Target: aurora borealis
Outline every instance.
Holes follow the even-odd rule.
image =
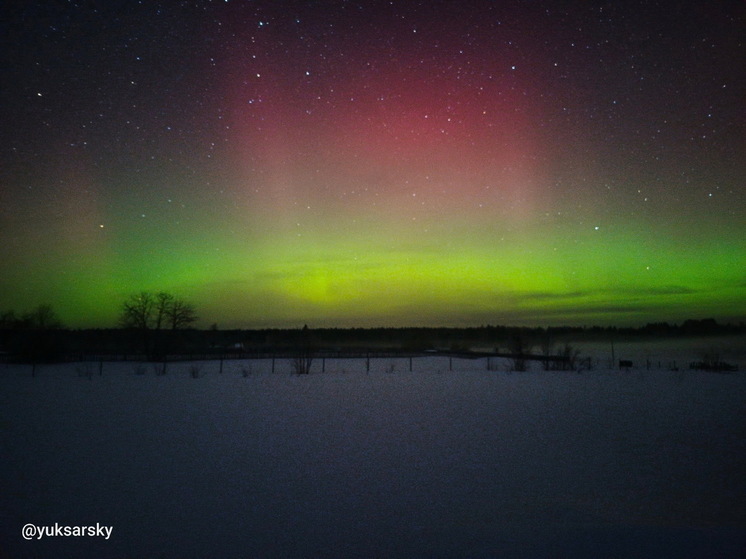
[[[0,309],[24,310],[51,302],[66,325],[115,326],[121,303],[133,292],[167,290],[194,303],[202,326],[241,327],[349,326],[629,324],[711,317],[728,320],[746,319],[746,172],[744,142],[745,7],[742,2],[471,2],[234,1],[42,2],[3,7],[2,130],[0,178]]]

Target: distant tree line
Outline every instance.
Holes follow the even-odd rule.
[[[746,324],[721,324],[712,319],[688,320],[680,324],[652,323],[636,328],[602,327],[565,327],[533,328],[489,325],[463,328],[421,327],[377,328],[300,328],[245,330],[220,330],[216,324],[202,331],[194,328],[197,317],[195,307],[191,303],[165,292],[141,292],[128,297],[120,306],[119,328],[66,330],[50,304],[41,305],[29,312],[18,314],[12,311],[0,312],[0,355],[3,359],[52,360],[64,355],[87,354],[144,356],[153,360],[165,359],[168,354],[214,354],[292,352],[302,352],[306,359],[298,364],[299,371],[306,371],[315,351],[422,351],[433,350],[466,351],[473,349],[515,354],[537,353],[551,356],[559,352],[575,358],[571,345],[581,341],[621,341],[638,339],[746,334]]]
[[[64,349],[57,334],[63,327],[63,324],[50,304],[41,304],[31,311],[19,314],[12,310],[0,312],[0,351],[11,352],[20,360],[34,362],[55,360]]]
[[[0,329],[11,330],[49,330],[62,328],[63,324],[50,304],[42,304],[31,311],[20,314],[18,314],[13,310],[4,311],[0,312]]]
[[[131,296],[122,304],[119,319],[120,326],[127,332],[134,333],[138,340],[135,344],[131,342],[123,344],[121,339],[112,346],[118,350],[126,346],[154,359],[175,347],[173,332],[189,327],[198,319],[194,305],[167,292],[141,292]],[[14,310],[0,311],[0,355],[12,355],[14,359],[33,362],[53,361],[73,347],[91,347],[85,341],[75,343],[74,338],[89,337],[78,330],[79,335],[64,329],[62,322],[50,304],[42,304],[31,311],[18,314]],[[112,349],[110,341],[104,342],[105,336],[90,336],[100,342],[99,352],[105,346]]]

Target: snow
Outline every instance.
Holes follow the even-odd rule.
[[[278,361],[272,374],[270,361],[225,361],[221,375],[218,362],[171,363],[162,377],[149,364],[105,363],[100,377],[97,363],[40,366],[32,378],[30,365],[0,365],[0,474],[0,557],[198,558],[203,557],[741,557],[745,551],[746,377],[743,373],[717,374],[641,364],[628,372],[596,367],[583,373],[542,371],[510,372],[506,360],[489,372],[485,361],[432,356],[414,359],[411,373],[408,359],[372,359],[369,373],[364,360],[326,360],[324,374],[317,359],[310,375],[293,375],[290,361]],[[113,525],[112,538],[50,538],[24,542],[20,528],[25,524]],[[657,353],[637,348],[642,359]],[[607,347],[594,362],[605,363]],[[200,369],[199,378],[191,378],[194,365]],[[682,354],[679,367],[690,357]]]

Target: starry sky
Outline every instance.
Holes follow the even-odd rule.
[[[746,319],[746,165],[744,131],[746,5],[740,1],[327,1],[69,1],[5,2],[2,8],[0,187],[0,309],[21,312],[49,302],[69,327],[115,327],[123,300],[140,291],[168,291],[195,304],[202,327],[285,327],[543,325],[634,325],[691,318]]]

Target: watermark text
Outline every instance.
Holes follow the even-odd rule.
[[[102,537],[107,541],[113,532],[113,526],[105,526],[98,523],[94,525],[82,525],[78,526],[64,525],[57,523],[53,525],[40,526],[30,523],[23,526],[22,531],[22,537],[27,540],[40,540],[45,537]]]

